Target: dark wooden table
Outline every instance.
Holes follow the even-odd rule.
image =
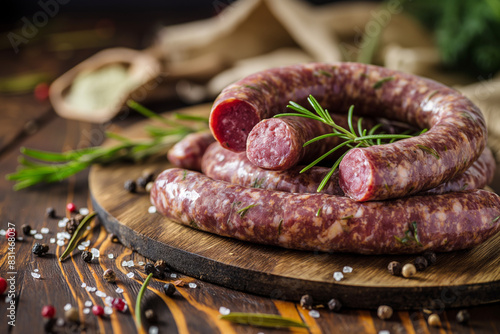
[[[85,315],[86,302],[104,306],[104,298],[82,287],[83,283],[112,297],[123,297],[129,306],[134,304],[144,276],[144,269],[138,262],[148,262],[145,258],[117,243],[113,243],[108,234],[98,221],[94,222],[88,238],[90,246],[100,250],[101,257],[90,264],[84,263],[78,250],[67,261],[59,262],[58,258],[66,247],[49,243],[63,228],[58,227],[58,220],[47,218],[45,212],[47,207],[54,207],[59,215],[70,217],[65,208],[67,202],[74,202],[79,208],[86,207],[92,211],[88,188],[88,170],[57,184],[39,186],[17,192],[12,190],[13,183],[5,180],[5,175],[15,170],[20,147],[24,146],[46,150],[61,151],[101,144],[104,128],[95,125],[62,119],[56,115],[47,101],[39,102],[31,93],[0,95],[0,229],[7,229],[9,222],[15,225],[20,236],[23,223],[40,232],[44,226],[50,230],[41,240],[50,245],[49,253],[43,257],[37,257],[30,251],[36,240],[31,235],[15,242],[13,270],[9,268],[7,240],[2,236],[0,240],[0,277],[15,277],[15,326],[8,325],[9,305],[3,295],[0,299],[0,333],[28,333],[43,332],[44,320],[41,315],[42,306],[51,304],[55,306],[58,317],[63,317],[65,305],[69,304],[78,308],[82,326],[73,330],[91,333],[136,333],[132,309],[124,313],[118,312],[99,318],[90,313]],[[143,302],[143,309],[153,309],[159,318],[156,322],[146,322],[147,326],[157,326],[160,333],[306,333],[377,333],[385,329],[392,333],[500,333],[500,303],[468,308],[472,318],[468,326],[457,324],[456,317],[458,310],[435,310],[441,318],[442,327],[430,327],[426,321],[427,314],[423,311],[396,311],[390,320],[380,320],[373,310],[345,309],[338,313],[319,308],[320,318],[314,319],[296,303],[238,292],[178,274],[177,278],[164,281],[153,280]],[[18,75],[45,70],[55,77],[97,51],[99,47],[90,47],[63,54],[49,50],[43,40],[43,36],[39,36],[39,40],[30,42],[17,55],[9,48],[0,51],[0,76]],[[220,306],[234,311],[278,314],[307,322],[310,326],[310,330],[275,330],[237,325],[218,319]],[[144,42],[143,35],[151,28],[127,21],[117,27],[115,36],[106,42],[109,46],[141,47]],[[173,297],[166,297],[162,291],[163,283],[176,280],[197,283],[197,288],[179,287]],[[104,282],[101,274],[110,267],[117,273],[117,285]],[[82,20],[71,20],[73,29],[85,29],[97,24],[92,19]],[[114,125],[125,126],[140,119],[129,116],[126,120],[116,121]],[[171,102],[164,105],[157,111],[163,111],[179,107],[179,103]],[[70,326],[55,327],[55,332],[71,332]],[[135,265],[131,268],[124,267],[121,262],[133,260]],[[130,272],[136,274],[132,279],[126,275]],[[124,293],[117,293],[116,288],[122,288]],[[36,270],[40,278],[32,277]]]

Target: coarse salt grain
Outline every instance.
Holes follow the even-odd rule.
[[[32,277],[37,278],[37,279],[41,277],[41,275],[37,273],[33,272],[31,273]]]
[[[172,278],[177,278],[177,274],[173,273],[169,276]]]
[[[82,245],[79,245],[78,247],[77,245],[77,249],[81,251],[83,251],[87,248],[86,247]]]
[[[34,238],[38,240],[39,240],[43,239],[43,235],[38,233],[34,235]]]
[[[43,227],[40,232],[43,234],[48,234],[50,232],[49,228],[45,227]]]
[[[70,309],[71,309],[72,305],[69,303],[68,303],[64,306],[64,310],[67,311]]]
[[[56,244],[59,246],[64,246],[65,244],[64,240],[58,240]]]
[[[310,309],[309,314],[312,318],[318,318],[320,317],[320,313],[316,310],[311,310]]]
[[[127,277],[132,278],[134,277],[134,273],[133,272],[129,272],[128,274],[127,272]]]
[[[102,292],[104,291],[97,290],[96,293],[97,296],[102,298],[106,297],[106,293]]]
[[[98,249],[94,248],[93,249],[92,247],[91,252],[95,258],[98,258],[100,255],[100,251]]]
[[[87,307],[91,307],[92,306],[92,302],[89,300],[87,301],[86,301],[84,305]]]
[[[352,267],[348,266],[344,266],[343,269],[343,273],[352,273],[353,269]]]
[[[81,286],[83,288],[85,288],[87,286],[86,283],[82,283]]]
[[[132,260],[128,261],[128,265],[127,263],[128,267],[133,267],[134,266],[134,262],[135,261]]]
[[[112,254],[108,254],[108,258],[111,259],[115,258],[114,257],[114,255]]]
[[[148,333],[151,334],[158,334],[159,332],[159,331],[158,327],[154,326],[151,326],[149,329]]]
[[[219,313],[222,315],[226,315],[230,314],[231,310],[230,312],[230,309],[222,306],[222,307],[219,308]]]
[[[189,287],[194,289],[195,287],[196,289],[197,285],[196,283],[189,283],[188,285]]]
[[[151,206],[148,208],[148,212],[152,214],[155,213],[156,213],[156,208],[155,206]]]
[[[104,308],[104,312],[106,315],[110,315],[114,312],[113,311],[112,307],[108,306],[105,306]]]
[[[343,272],[336,272],[333,274],[333,278],[337,281],[341,281],[344,277],[345,276],[341,273]]]
[[[6,232],[4,229],[1,229],[0,231],[0,235],[3,236],[5,236]]]
[[[33,230],[33,228],[30,232],[31,235],[33,235],[37,234],[37,230]],[[4,230],[4,234],[5,236],[5,232]]]
[[[390,334],[390,331],[386,330],[382,330],[377,333],[379,334]]]
[[[81,242],[81,246],[82,245],[86,247],[90,246],[90,240],[86,240],[86,241]]]
[[[88,286],[86,286],[85,289],[90,292],[92,289],[92,287]]]
[[[58,227],[62,228],[66,226],[67,220],[64,220],[67,218],[63,219],[62,219],[58,221]]]
[[[84,314],[89,314],[90,312],[90,308],[84,308],[83,311]]]
[[[50,242],[51,244],[55,244],[56,242],[56,238],[50,238]]]
[[[127,267],[128,266],[128,262],[124,260],[123,262],[122,260],[122,265],[123,267]]]
[[[90,230],[91,228],[91,226],[87,226],[86,229],[86,230]]]
[[[34,269],[33,271],[36,273],[40,272],[39,271],[39,269]]]
[[[17,237],[18,242],[19,241],[23,241],[25,239],[22,237]]]
[[[125,291],[121,288],[119,287],[115,290],[116,292],[116,293],[120,294],[124,292]]]
[[[146,264],[142,261],[139,261],[138,264],[139,266],[143,266]]]
[[[92,287],[90,290],[92,292],[94,292],[98,289],[96,287]]]
[[[88,215],[89,213],[89,209],[85,207],[79,209],[79,213],[84,216]]]

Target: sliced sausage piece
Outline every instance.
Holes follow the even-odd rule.
[[[418,128],[429,128],[429,131],[417,137],[401,140],[391,144],[354,149],[348,152],[340,166],[340,185],[348,196],[358,201],[376,200],[400,197],[431,189],[465,171],[479,156],[485,147],[487,134],[484,119],[480,111],[472,102],[455,90],[431,80],[400,72],[375,66],[355,63],[311,63],[272,69],[254,74],[226,88],[215,101],[210,116],[210,127],[216,139],[225,147],[235,151],[243,151],[248,134],[259,121],[285,111],[286,104],[291,100],[304,105],[309,94],[313,95],[324,108],[347,112],[350,105],[355,105],[355,113],[359,116],[382,117],[408,123]]]
[[[249,161],[244,152],[240,153],[236,153],[225,149],[216,142],[209,146],[202,160],[202,172],[210,178],[248,187],[258,188],[297,193],[316,193],[319,185],[330,169],[323,167],[314,167],[304,173],[299,173],[303,166],[297,166],[284,171],[272,171],[263,169],[254,165]],[[338,183],[338,172],[333,174],[330,180],[321,192],[329,194],[343,196],[344,194]]]
[[[338,137],[328,137],[310,144],[304,147],[304,143],[318,136],[332,133],[332,127],[322,122],[313,119],[290,116],[266,119],[258,123],[252,130],[247,139],[247,145],[246,154],[249,160],[255,165],[264,169],[277,170],[286,170],[300,163],[306,164],[313,161],[344,141]],[[338,125],[348,129],[347,117],[344,115],[331,114],[332,119]],[[333,161],[345,152],[345,148],[330,156],[325,161]],[[363,128],[371,128],[375,125],[375,121],[363,119]],[[357,124],[358,119],[357,117],[352,119]]]
[[[389,201],[358,203],[349,198],[322,194],[298,194],[243,187],[225,182],[213,180],[202,174],[181,169],[169,169],[160,174],[151,190],[151,200],[157,211],[173,221],[205,231],[242,240],[288,248],[332,252],[347,252],[367,254],[390,254],[419,253],[425,250],[450,251],[469,248],[478,245],[500,231],[500,199],[495,193],[479,190],[431,196],[416,196]]]
[[[176,167],[199,171],[201,171],[201,162],[203,155],[210,144],[216,141],[215,140],[212,134],[208,131],[204,132],[191,133],[178,142],[168,151],[167,156],[168,160]]]
[[[299,173],[303,166],[297,166],[285,171],[269,171],[255,166],[249,161],[244,153],[236,153],[223,148],[218,143],[214,143],[209,146],[202,160],[202,172],[210,178],[248,187],[267,189],[298,193],[316,193],[318,187],[323,179],[330,169],[325,167],[314,167],[303,173]],[[492,180],[496,169],[496,162],[489,148],[485,148],[479,159],[475,161],[473,165],[463,173],[444,183],[435,188],[419,193],[419,195],[441,194],[450,192],[485,188]],[[338,183],[340,174],[336,170],[321,193],[344,196],[343,192]]]

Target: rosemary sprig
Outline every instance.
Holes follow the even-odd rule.
[[[333,121],[328,111],[322,107],[311,94],[307,100],[312,107],[315,113],[292,101],[289,102],[288,108],[296,112],[279,114],[273,117],[294,116],[303,117],[317,120],[332,127],[332,133],[321,135],[306,142],[304,146],[329,137],[338,137],[344,141],[321,156],[302,169],[301,173],[305,172],[341,148],[346,147],[349,149],[360,147],[368,147],[383,144],[385,140],[389,143],[401,139],[413,137],[414,135],[405,133],[403,134],[395,134],[375,133],[382,125],[378,124],[369,131],[362,128],[362,118],[359,118],[355,128],[353,121],[353,116],[354,106],[350,107],[348,113],[348,129],[344,128]],[[343,155],[336,160],[328,174],[324,177],[317,190],[318,192],[322,191],[347,152],[347,150]],[[425,129],[418,134],[425,132]]]
[[[97,212],[93,212],[91,213],[90,213],[82,220],[78,226],[69,242],[67,247],[61,256],[60,255],[59,261],[63,261],[76,247],[79,241],[83,235],[86,230],[87,227],[95,216]]]
[[[135,320],[138,331],[140,332],[142,328],[142,319],[141,315],[142,311],[141,306],[141,301],[149,283],[153,275],[154,274],[150,273],[145,280],[139,291],[136,301],[135,308]]]
[[[130,100],[126,103],[138,112],[152,119],[159,121],[167,126],[162,127],[150,126],[144,127],[151,139],[131,140],[117,134],[108,132],[106,136],[118,141],[116,145],[109,147],[93,147],[69,151],[61,153],[43,151],[22,147],[20,151],[23,155],[18,159],[19,165],[17,171],[6,176],[7,180],[15,181],[14,190],[20,190],[43,182],[48,183],[60,181],[84,170],[94,164],[106,164],[123,160],[140,161],[157,154],[163,153],[175,143],[190,133],[199,131],[199,128],[192,127],[173,121],[155,113],[134,101]],[[198,120],[190,117],[190,121]],[[197,121],[205,123],[201,118]]]
[[[309,328],[308,324],[291,319],[283,317],[279,315],[271,314],[253,313],[249,313],[235,312],[227,315],[223,315],[218,318],[240,324],[257,326],[261,327],[280,328],[296,327],[303,328]]]

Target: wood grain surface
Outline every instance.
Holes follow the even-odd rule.
[[[71,216],[65,209],[66,203],[73,202],[78,206],[93,209],[89,194],[87,170],[57,184],[43,185],[16,192],[12,190],[12,183],[5,180],[5,175],[16,170],[19,150],[22,146],[58,152],[70,149],[99,145],[104,137],[104,131],[121,126],[126,128],[140,119],[132,114],[117,119],[105,126],[65,120],[57,117],[48,103],[35,100],[32,93],[14,95],[0,95],[0,229],[6,230],[8,222],[14,223],[20,234],[20,228],[24,223],[39,231],[44,227],[50,228],[41,241],[49,244],[49,253],[44,257],[37,257],[30,251],[36,240],[30,236],[16,241],[15,258],[15,326],[9,325],[9,304],[5,299],[6,295],[0,296],[0,333],[43,333],[44,320],[41,315],[42,306],[52,304],[56,309],[56,317],[64,318],[64,306],[68,303],[79,308],[81,326],[75,329],[67,325],[55,328],[55,333],[138,333],[133,320],[134,310],[130,308],[124,313],[117,312],[101,318],[85,313],[85,302],[104,306],[104,298],[82,287],[82,282],[113,297],[123,297],[131,306],[134,302],[145,276],[143,268],[138,263],[150,261],[132,249],[111,241],[109,234],[97,218],[84,238],[90,241],[90,246],[100,250],[101,256],[90,264],[83,262],[78,249],[64,263],[56,260],[66,247],[50,243],[63,228],[58,227],[58,220],[45,218],[46,207],[54,207],[60,216]],[[427,324],[428,313],[424,310],[398,311],[388,320],[380,320],[373,309],[344,308],[338,313],[319,308],[320,318],[313,318],[296,303],[282,300],[279,293],[268,296],[247,293],[227,288],[173,271],[179,276],[162,281],[155,280],[151,282],[142,304],[143,310],[153,309],[160,319],[156,322],[145,321],[146,327],[157,326],[160,333],[260,333],[273,334],[296,333],[378,333],[384,329],[394,333],[500,333],[500,303],[469,307],[471,318],[469,325],[461,325],[455,320],[459,308],[443,309],[442,305],[453,299],[453,295],[446,293],[439,297],[432,309],[441,319],[441,327],[432,327]],[[116,33],[106,44],[111,46],[145,47],[145,36],[151,36],[152,26],[158,22],[179,22],[190,18],[176,13],[134,13],[133,17],[113,17],[98,13],[78,13],[78,17],[69,17],[62,14],[52,19],[51,25],[40,30],[36,39],[32,40],[17,54],[10,49],[0,51],[0,73],[2,77],[39,71],[50,71],[55,77],[100,49],[91,47],[55,52],[48,46],[51,32],[78,30],[92,30],[104,19],[114,25]],[[281,330],[235,325],[219,319],[220,306],[236,311],[280,314],[309,324],[309,330]],[[9,278],[8,242],[0,235],[0,277]],[[197,283],[197,288],[179,287],[172,298],[162,294],[162,284],[177,280]],[[117,284],[109,284],[103,280],[102,273],[110,267],[117,273]],[[165,101],[162,105],[150,106],[155,110],[171,110],[180,105],[179,101]],[[500,191],[500,174],[498,170],[493,188]],[[124,267],[121,262],[134,260],[134,267]],[[41,275],[39,280],[31,275],[36,271]],[[118,287],[124,289],[123,293],[115,292]],[[126,275],[131,272],[135,274],[132,279]],[[478,272],[484,268],[474,267]]]
[[[405,263],[412,262],[416,256],[372,256],[349,254],[331,254],[289,250],[277,247],[270,247],[218,236],[177,224],[157,214],[149,214],[147,209],[151,206],[147,192],[132,194],[123,188],[125,181],[139,177],[144,169],[153,170],[158,173],[169,166],[163,159],[159,161],[138,165],[123,163],[110,166],[94,166],[90,172],[89,185],[94,205],[106,229],[118,235],[123,244],[152,259],[164,259],[169,263],[173,263],[175,269],[188,275],[238,290],[295,301],[299,301],[306,292],[319,302],[327,303],[332,297],[341,300],[345,306],[360,308],[376,308],[381,304],[387,304],[398,309],[429,307],[444,294],[450,297],[444,307],[471,306],[500,300],[500,234],[471,250],[439,254],[437,264],[409,279],[390,275],[387,270],[388,263],[395,260]],[[144,127],[154,122],[145,121],[121,132],[128,138],[142,138]],[[207,116],[211,105],[202,105],[176,111]],[[333,272],[342,271],[344,266],[351,266],[354,272],[344,274],[344,280],[334,281]]]

